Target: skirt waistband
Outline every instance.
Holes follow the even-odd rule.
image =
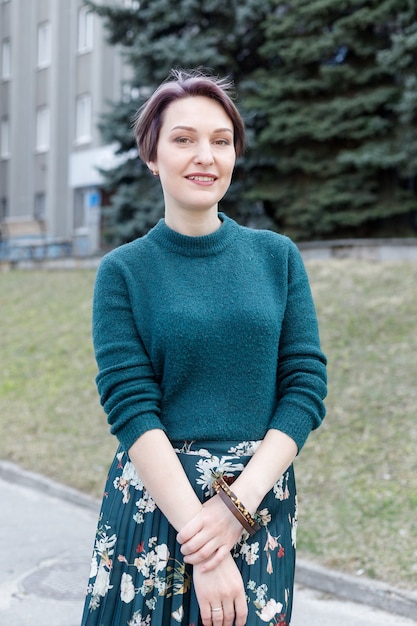
[[[211,458],[213,455],[231,458],[252,457],[262,441],[216,441],[210,440],[205,441],[197,440],[195,441],[170,441],[177,454],[193,455],[207,458]]]

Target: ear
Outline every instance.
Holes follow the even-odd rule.
[[[156,163],[152,161],[150,161],[146,163],[147,166],[150,170],[154,176],[158,176],[159,174]]]

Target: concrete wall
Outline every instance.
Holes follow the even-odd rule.
[[[70,178],[70,163],[82,153],[92,160],[103,144],[97,125],[101,113],[108,107],[107,100],[119,101],[122,91],[122,84],[129,71],[125,66],[117,49],[107,45],[103,22],[97,15],[93,15],[93,46],[80,51],[78,46],[79,12],[83,4],[82,0],[0,0],[0,44],[7,39],[11,45],[11,69],[9,78],[0,78],[0,119],[9,119],[10,150],[7,158],[0,158],[0,215],[5,206],[8,217],[32,216],[43,206],[49,236],[71,238],[79,236],[74,219],[74,200],[79,181]],[[87,93],[91,99],[91,134],[76,142],[76,97]],[[40,150],[36,146],[37,112],[41,106],[49,109],[49,145]],[[39,25],[50,24],[50,61],[40,66],[38,62],[38,39]],[[94,176],[81,182],[87,190],[98,191],[101,181],[95,171],[95,163],[91,160],[88,171],[94,171]],[[99,220],[89,221],[87,214],[83,228],[88,241],[98,243],[98,232],[88,234],[88,228],[99,228]],[[97,251],[88,249],[89,254]]]

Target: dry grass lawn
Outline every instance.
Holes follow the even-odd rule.
[[[341,260],[307,263],[319,316],[323,347],[329,358],[329,382],[328,415],[322,428],[311,436],[296,463],[300,500],[299,552],[301,556],[352,573],[359,573],[401,586],[415,589],[417,581],[417,263],[375,263],[363,261]],[[107,425],[98,401],[94,381],[96,370],[90,340],[91,299],[94,271],[67,272],[14,271],[0,274],[1,373],[0,382],[0,411],[3,426],[0,441],[0,457],[99,497],[117,443],[108,434]]]

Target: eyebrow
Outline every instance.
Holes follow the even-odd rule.
[[[182,125],[177,125],[171,129],[171,132],[177,130],[184,130],[193,132],[197,132],[197,129],[188,126]],[[223,128],[216,129],[212,132],[216,133],[223,132],[228,132],[232,134],[233,134],[233,130],[231,128],[225,127]]]

